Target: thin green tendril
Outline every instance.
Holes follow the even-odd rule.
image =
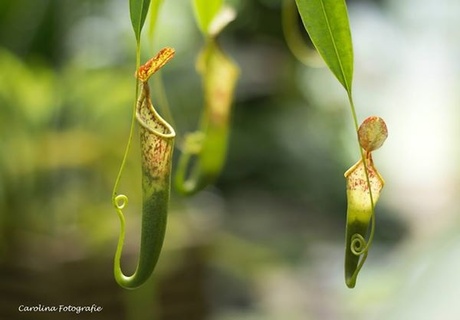
[[[374,236],[375,224],[374,213],[371,217],[371,227],[370,236],[367,242],[362,235],[358,234],[353,234],[351,238],[351,242],[350,247],[352,253],[357,256],[362,256],[351,278],[355,280],[359,273],[367,258],[370,247],[372,243],[372,240]]]
[[[120,209],[116,204],[117,192],[118,188],[122,175],[129,153],[134,132],[135,122],[135,112],[137,104],[137,98],[139,94],[139,80],[136,76],[135,97],[132,112],[130,129],[129,134],[128,141],[125,150],[121,165],[120,166],[119,171],[116,178],[112,194],[112,202],[115,208]],[[136,52],[136,71],[140,66],[140,47],[138,44]],[[128,198],[125,196],[126,200]]]
[[[122,175],[129,153],[134,132],[135,122],[135,112],[137,104],[137,97],[139,93],[139,81],[136,76],[135,102],[133,108],[130,128],[128,140],[120,168],[116,178],[112,194],[112,203],[116,210],[120,221],[120,232],[115,255],[115,261],[120,261],[122,251],[125,237],[125,219],[122,211],[128,204],[128,197],[123,194],[117,194],[117,192]],[[138,43],[136,54],[136,71],[140,65],[140,47]],[[117,266],[115,264],[115,269]],[[118,268],[120,268],[119,264]]]
[[[115,254],[115,261],[119,261],[118,262],[115,266],[115,275],[120,274],[121,270],[120,269],[120,265],[119,260],[120,262],[123,247],[125,238],[125,219],[122,210],[123,209],[127,206],[128,202],[128,197],[122,194],[118,195],[113,199],[116,210],[120,220],[120,233]],[[118,279],[117,280],[119,283]]]

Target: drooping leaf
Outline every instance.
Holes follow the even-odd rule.
[[[347,10],[345,0],[295,0],[304,25],[314,45],[330,69],[350,95],[351,92],[353,73],[353,50]]]
[[[195,15],[200,29],[205,36],[208,35],[210,25],[212,21],[221,8],[222,6],[223,0],[193,0],[194,8]]]
[[[130,0],[129,4],[130,6],[130,16],[137,43],[141,42],[140,41],[140,37],[141,33],[149,8],[150,0]]]

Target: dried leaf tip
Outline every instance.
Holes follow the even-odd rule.
[[[166,64],[170,60],[174,57],[175,53],[174,49],[169,47],[165,47],[158,52],[157,55],[150,59],[136,71],[135,76],[142,82],[147,82],[152,75]]]

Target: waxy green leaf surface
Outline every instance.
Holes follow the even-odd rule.
[[[351,36],[346,5],[345,0],[295,0],[304,25],[314,45],[330,69],[347,91],[351,93],[353,73],[353,52]]]

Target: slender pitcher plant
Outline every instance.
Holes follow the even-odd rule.
[[[134,289],[145,283],[154,270],[160,254],[165,234],[170,193],[171,168],[175,134],[174,130],[158,113],[153,106],[150,97],[149,78],[169,61],[175,53],[174,49],[167,47],[159,51],[157,55],[140,67],[140,39],[142,28],[149,10],[150,0],[129,0],[131,20],[136,40],[136,93],[137,101],[134,106],[130,132],[128,142],[119,172],[115,182],[112,197],[112,201],[120,220],[120,233],[114,260],[114,276],[119,285],[128,289]],[[139,128],[141,152],[142,184],[142,221],[140,246],[138,262],[135,272],[130,276],[126,276],[121,269],[121,259],[125,236],[125,220],[123,212],[128,203],[128,196],[118,193],[118,188],[129,151],[136,122]],[[155,1],[152,19],[156,21],[156,15],[161,1]]]
[[[189,195],[196,193],[215,181],[219,175],[225,163],[230,129],[230,118],[234,92],[239,73],[238,67],[223,51],[217,42],[217,36],[224,27],[235,18],[235,12],[228,7],[222,5],[222,0],[194,0],[195,15],[199,27],[205,37],[205,45],[198,57],[196,63],[197,71],[201,74],[204,96],[204,107],[198,131],[187,133],[180,148],[182,153],[179,161],[175,178],[176,189],[182,194]]]
[[[362,126],[358,128],[358,120],[353,100],[352,90],[353,68],[353,48],[345,0],[296,0],[298,10],[304,25],[315,47],[337,79],[346,90],[359,146],[360,160],[345,173],[347,184],[347,216],[345,262],[345,284],[350,288],[355,287],[357,277],[367,257],[373,238],[375,226],[375,206],[384,183],[372,160],[371,151],[377,149],[369,146],[380,146],[387,137],[387,131],[385,123],[379,117],[372,117],[365,121]]]
[[[160,254],[165,234],[167,218],[167,214],[170,192],[170,178],[175,131],[156,111],[151,102],[148,81],[151,75],[159,69],[174,56],[174,50],[170,48],[164,48],[156,56],[140,67],[136,74],[141,84],[141,92],[138,100],[135,114],[140,130],[141,158],[142,170],[142,187],[143,203],[141,241],[138,265],[133,275],[125,276],[121,269],[120,263],[125,235],[125,219],[122,211],[128,203],[128,198],[122,194],[115,196],[114,203],[120,219],[121,229],[114,262],[114,270],[115,278],[120,286],[131,289],[139,287],[149,278],[154,269]]]

